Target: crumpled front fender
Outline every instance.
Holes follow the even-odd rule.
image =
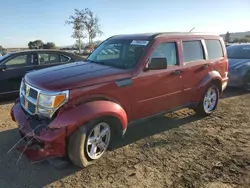
[[[68,136],[74,132],[78,127],[91,120],[99,117],[106,116],[112,116],[116,118],[120,121],[121,125],[121,131],[125,131],[127,127],[127,115],[125,111],[119,104],[109,101],[95,101],[91,102],[88,102],[77,106],[73,106],[68,109],[61,112],[60,111],[58,115],[49,125],[50,129],[54,129],[66,127],[67,131],[67,136]]]

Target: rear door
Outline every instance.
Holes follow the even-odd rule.
[[[0,75],[0,94],[14,93],[19,91],[19,89],[21,81],[25,74],[33,70],[34,70],[34,58],[33,60],[34,55],[33,54],[28,52],[29,53],[25,53],[14,55],[3,62],[3,65],[5,65],[5,68],[1,70]]]
[[[67,63],[70,62],[71,58],[67,56],[63,55],[59,53],[51,52],[37,52],[37,56],[38,66],[37,65],[36,69],[41,69],[45,68],[59,65],[63,63]]]
[[[183,100],[187,102],[193,102],[195,101],[192,101],[197,99],[197,94],[196,90],[202,80],[206,76],[207,76],[211,69],[210,61],[208,60],[205,42],[202,38],[194,38],[196,39],[183,40],[182,43],[182,51],[183,57],[182,55],[183,67],[183,92],[184,92],[183,96]]]

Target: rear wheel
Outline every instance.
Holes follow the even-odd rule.
[[[109,147],[109,146],[112,141],[112,137],[114,136],[112,133],[112,128],[109,122],[104,118],[100,119],[93,120],[82,126],[70,136],[68,146],[68,154],[71,161],[76,165],[80,167],[86,167],[92,164],[97,160],[102,157]]]
[[[213,113],[213,112],[216,108],[218,103],[219,95],[219,91],[217,86],[215,85],[210,85],[207,89],[203,97],[202,101],[200,101],[196,109],[195,110],[197,114],[203,116],[207,116]]]
[[[244,82],[244,86],[243,86],[245,91],[250,91],[250,72],[248,72],[245,77]]]

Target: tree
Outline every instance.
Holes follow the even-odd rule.
[[[225,40],[224,38],[225,42],[227,42],[229,43],[231,41],[230,34],[228,31],[225,36]]]
[[[73,15],[69,16],[69,20],[65,22],[66,24],[71,25],[72,25],[73,31],[73,33],[71,37],[75,39],[76,39],[76,41],[78,45],[79,53],[81,52],[81,44],[82,44],[81,40],[87,37],[84,34],[84,28],[85,30],[83,23],[83,21],[82,12],[76,9],[75,10],[75,15]]]
[[[239,41],[238,37],[237,39],[236,37],[233,41],[233,43],[238,43]]]
[[[28,44],[29,49],[34,49],[35,48],[33,40],[32,42],[31,40]]]
[[[47,42],[46,44],[43,44],[43,49],[55,49],[56,47],[55,43],[51,42]]]
[[[81,39],[87,38],[86,37],[86,35],[84,33],[84,31],[86,31],[88,36],[89,46],[92,46],[92,50],[93,48],[93,40],[96,36],[101,35],[102,35],[102,30],[101,32],[99,21],[100,23],[99,17],[93,13],[90,9],[86,8],[87,9],[81,10],[75,9],[75,13],[74,17],[73,15],[70,16],[68,21],[66,21],[66,24],[73,25],[73,30],[72,38],[75,38],[77,42],[79,47],[82,45],[81,44]],[[79,49],[79,53],[80,51],[80,47]]]
[[[89,42],[89,44],[91,51],[94,47],[93,40],[96,36],[104,34],[102,33],[100,26],[100,21],[98,16],[93,13],[90,9],[87,8],[81,11],[82,14],[81,14],[83,22],[84,25],[88,34]]]
[[[36,40],[34,41],[30,41],[28,44],[29,49],[42,49],[43,48],[43,44],[45,44],[40,40]]]

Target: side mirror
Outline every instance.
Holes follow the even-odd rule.
[[[155,70],[166,69],[167,67],[167,59],[165,58],[152,58],[147,67],[147,70]]]

